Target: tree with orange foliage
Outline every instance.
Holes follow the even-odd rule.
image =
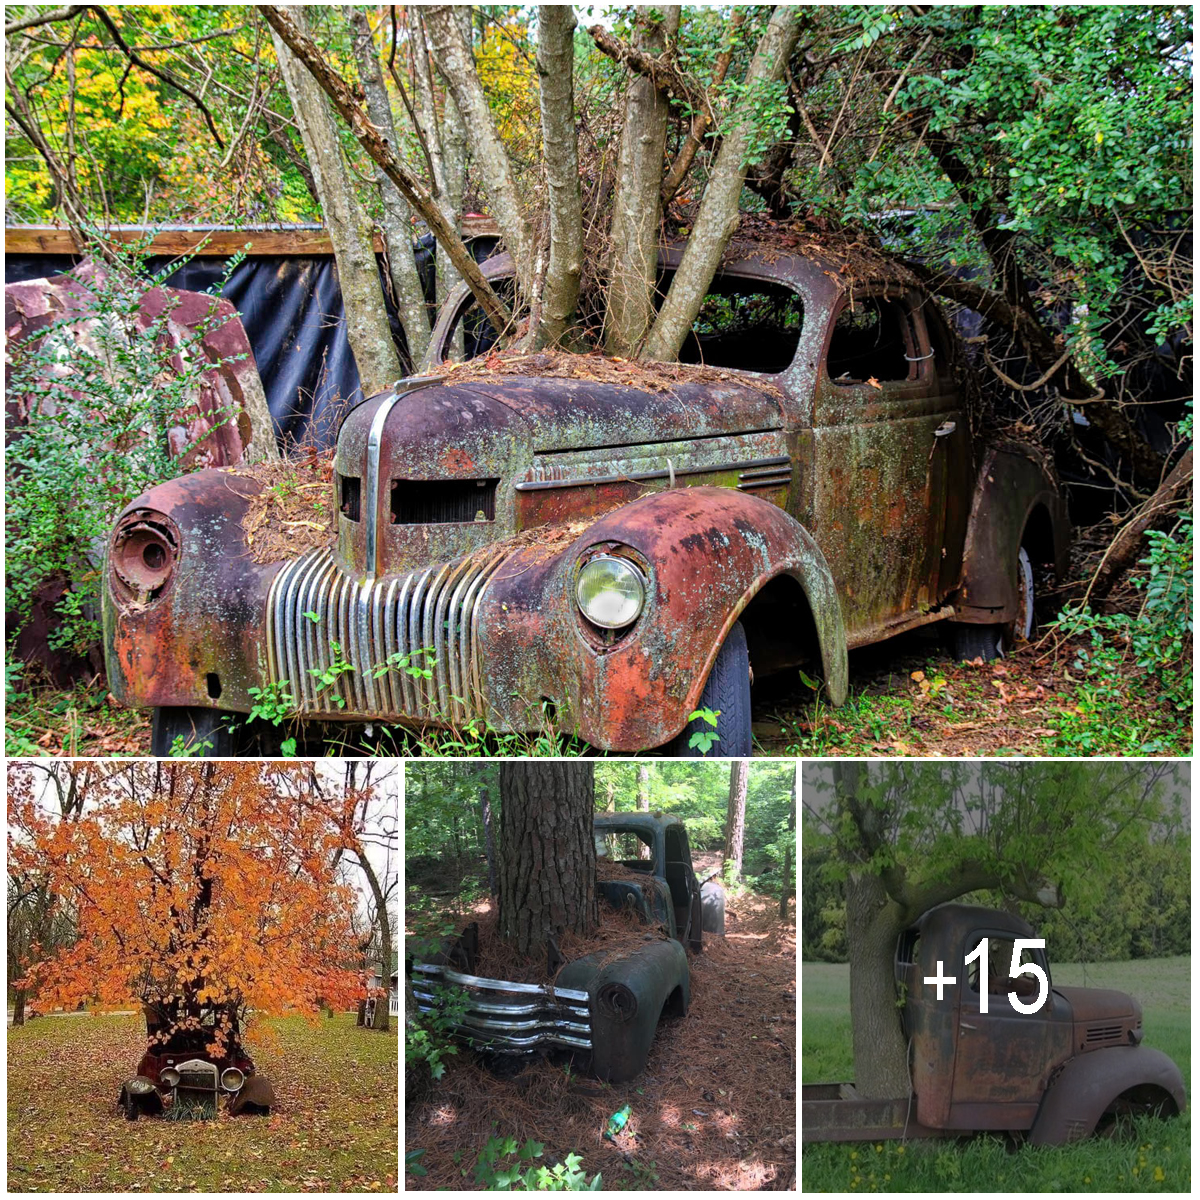
[[[211,1033],[210,1052],[221,1054],[236,1040],[247,1013],[316,1015],[322,1007],[352,1007],[364,992],[351,922],[354,895],[338,878],[336,861],[345,836],[320,808],[296,802],[295,789],[307,790],[307,767],[247,762],[138,762],[119,767],[91,792],[83,814],[69,823],[41,800],[37,776],[19,763],[9,767],[10,869],[42,872],[53,895],[73,916],[77,940],[30,967],[26,981],[37,989],[40,1007],[72,1009],[83,1001],[104,1007],[140,1002],[154,1013],[157,1039],[204,1028]]]

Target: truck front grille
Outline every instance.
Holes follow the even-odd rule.
[[[437,564],[404,575],[360,582],[340,569],[331,549],[312,551],[286,565],[273,580],[268,598],[267,633],[268,667],[272,684],[286,684],[297,711],[304,714],[355,715],[458,725],[474,717],[485,717],[477,653],[476,609],[486,584],[505,557],[505,552],[484,551],[453,563]]]
[[[456,986],[467,992],[469,1004],[455,1031],[478,1048],[506,1054],[527,1053],[546,1046],[591,1050],[589,992],[542,985],[517,983],[465,975],[438,965],[413,963],[412,991],[419,1011],[430,1012],[438,1005],[434,988],[439,984]]]

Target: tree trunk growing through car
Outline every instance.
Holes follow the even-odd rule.
[[[725,869],[727,881],[736,885],[741,880],[744,845],[745,816],[748,780],[748,760],[730,760],[730,782],[725,831]]]
[[[499,927],[502,938],[521,955],[544,954],[547,939],[567,931],[589,934],[597,924],[595,889],[595,849],[593,841],[594,769],[592,762],[554,761],[501,762],[500,768],[500,803],[498,847]]]

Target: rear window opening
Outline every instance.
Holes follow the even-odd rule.
[[[855,298],[844,307],[835,322],[827,358],[827,372],[833,383],[843,385],[863,384],[872,379],[878,381],[901,381],[917,378],[919,362],[913,361],[918,353],[907,308],[898,300],[867,296]]]

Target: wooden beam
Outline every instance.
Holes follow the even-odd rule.
[[[320,226],[270,229],[215,229],[193,228],[159,229],[149,248],[155,255],[176,256],[195,253],[199,256],[227,257],[250,245],[249,256],[314,256],[333,255],[328,234]],[[5,253],[11,255],[76,254],[75,246],[69,229],[49,226],[11,226],[5,228]],[[499,235],[493,218],[472,215],[462,218],[463,238]],[[132,242],[145,237],[149,229],[143,226],[115,226],[108,233],[114,241]],[[377,232],[374,240],[376,253],[383,253],[383,238]],[[207,238],[206,244],[197,248]]]

